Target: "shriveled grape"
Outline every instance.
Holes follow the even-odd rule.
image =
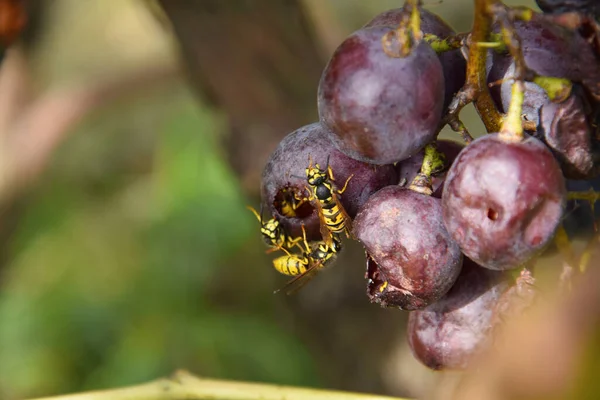
[[[600,146],[592,123],[593,111],[586,101],[583,93],[576,91],[566,101],[559,103],[549,102],[541,107],[539,132],[545,142],[554,153],[559,161],[565,176],[571,179],[592,179],[600,173]]]
[[[398,186],[389,186],[378,191],[363,205],[354,222],[354,233],[364,247],[370,258],[368,272],[368,294],[372,302],[378,303],[385,307],[397,307],[407,310],[421,309],[441,298],[451,287],[459,274],[462,263],[462,255],[458,246],[451,238],[441,222],[441,206],[439,200]]]

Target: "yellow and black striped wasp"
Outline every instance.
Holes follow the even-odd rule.
[[[302,226],[304,248],[302,254],[292,254],[288,251],[282,248],[286,255],[276,258],[273,262],[274,267],[279,273],[295,277],[283,287],[289,289],[285,292],[289,295],[299,290],[321,270],[333,261],[342,248],[341,243],[337,235],[332,236],[332,245],[328,246],[323,242],[318,242],[311,248],[307,241],[304,226]],[[276,294],[282,289],[275,291]]]
[[[270,253],[282,249],[291,249],[299,244],[302,238],[292,238],[286,233],[283,227],[277,219],[273,218],[265,222],[263,221],[262,214],[262,206],[260,215],[252,206],[246,206],[257,218],[261,226],[261,233],[265,242],[270,248],[266,253]]]
[[[295,218],[299,217],[299,212],[301,212],[301,208],[307,203],[307,199],[298,197],[297,193],[290,188],[284,188],[280,193],[276,201],[276,205],[283,216],[290,218]]]
[[[310,186],[310,192],[309,201],[316,200],[314,203],[318,212],[321,224],[320,230],[323,240],[327,246],[332,247],[334,241],[333,234],[338,234],[344,232],[348,238],[353,238],[352,231],[352,221],[337,196],[344,193],[353,174],[348,177],[342,189],[338,190],[335,186],[335,181],[328,157],[327,161],[327,165],[325,169],[321,169],[319,164],[312,165],[312,159],[309,159],[309,165],[306,169],[306,176],[307,182]]]

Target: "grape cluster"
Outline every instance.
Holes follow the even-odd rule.
[[[285,252],[274,268],[289,275],[297,275],[292,282],[307,282],[342,250],[342,233],[365,246],[367,295],[371,303],[410,311],[408,337],[415,357],[431,368],[465,368],[476,353],[492,343],[491,334],[517,289],[510,271],[527,265],[548,248],[568,209],[576,209],[576,203],[567,203],[567,188],[593,185],[586,182],[600,175],[598,124],[600,117],[600,56],[579,31],[561,26],[537,12],[525,21],[514,20],[513,34],[520,38],[522,60],[526,65],[522,111],[524,133],[511,133],[507,127],[464,144],[436,138],[456,105],[455,96],[465,84],[466,61],[460,46],[449,46],[460,38],[439,16],[409,5],[382,13],[345,39],[333,54],[323,72],[318,89],[319,121],[287,134],[270,157],[262,175],[262,205],[273,215],[269,223],[261,221],[263,234],[274,250]],[[499,111],[508,113],[513,106],[513,83],[519,68],[508,42],[489,51],[486,77],[492,88],[490,93]],[[547,12],[556,12],[559,2],[540,1]],[[276,226],[280,241],[274,241],[269,228]]]

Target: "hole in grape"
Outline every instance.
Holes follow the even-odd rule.
[[[286,186],[278,191],[274,200],[274,205],[277,210],[282,216],[290,218],[297,218],[301,219],[309,217],[313,214],[314,208],[305,196],[304,191],[293,186]]]
[[[487,216],[491,221],[495,221],[498,219],[499,215],[497,211],[491,208],[488,208],[487,212]]]
[[[385,281],[385,277],[381,273],[379,269],[379,265],[373,260],[369,254],[366,254],[367,260],[367,271],[366,278],[368,279],[367,288],[368,293],[372,296],[376,296],[379,292],[379,288],[383,285]]]

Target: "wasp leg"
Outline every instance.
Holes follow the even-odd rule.
[[[310,193],[309,197],[305,198],[305,199],[309,201],[313,201],[316,197],[314,193],[307,187],[305,185],[305,190],[309,192]]]
[[[304,224],[301,225],[303,235],[302,237],[303,241],[306,251],[307,254],[311,252],[311,250],[307,240],[305,228]],[[296,239],[300,240],[300,238],[298,238]],[[304,249],[303,250],[304,252]]]
[[[327,172],[328,177],[331,181],[335,181],[335,180],[331,166],[328,165],[326,170]]]

